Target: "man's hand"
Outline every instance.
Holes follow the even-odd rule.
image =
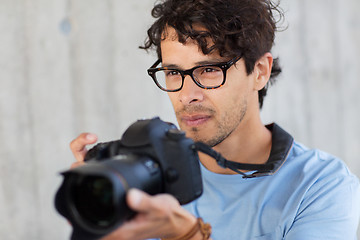
[[[92,144],[96,143],[97,139],[97,136],[93,134],[89,133],[82,133],[75,139],[70,143],[70,148],[76,160],[76,162],[71,165],[71,168],[73,168],[83,164],[85,155],[86,155],[87,151],[86,146]]]
[[[168,194],[162,194],[151,196],[137,189],[130,189],[127,195],[127,200],[128,206],[139,213],[135,217],[101,240],[140,240],[150,238],[166,238],[182,236],[190,230],[196,223],[196,218],[181,207],[177,200],[172,196]]]
[[[121,225],[118,229],[106,236],[101,240],[141,240],[149,238],[169,238],[181,236],[188,232],[196,223],[196,218],[181,207],[178,201],[172,196],[168,194],[160,194],[153,196],[151,196],[144,192],[136,189],[130,189],[127,194],[127,203],[129,207],[138,213],[135,217]],[[97,136],[90,133],[82,133],[70,143],[70,148],[76,160],[77,161],[70,166],[73,168],[84,164],[84,158],[87,152],[86,146],[97,142]],[[202,239],[198,234],[191,239]]]

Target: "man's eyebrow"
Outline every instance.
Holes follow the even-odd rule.
[[[221,63],[225,62],[227,62],[222,59],[215,60],[215,59],[213,60],[209,60],[199,61],[195,63],[194,67],[204,65],[209,65]],[[174,68],[177,69],[182,70],[183,68],[176,64],[168,64],[164,63],[163,62],[162,67],[170,68]]]
[[[166,68],[170,68],[181,69],[181,67],[179,65],[175,64],[166,64],[162,63],[162,67]]]
[[[225,62],[227,62],[222,59],[214,59],[212,60],[207,60],[201,61],[194,63],[197,65],[209,65],[221,63]]]

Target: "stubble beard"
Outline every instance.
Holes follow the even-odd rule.
[[[244,98],[243,101],[239,108],[237,112],[226,112],[223,117],[219,120],[215,120],[215,125],[216,133],[209,137],[204,137],[204,131],[211,131],[211,129],[201,129],[197,127],[191,128],[187,134],[194,142],[199,141],[204,143],[210,146],[210,147],[214,147],[223,142],[226,138],[230,136],[240,124],[244,118],[247,111],[247,102]],[[199,106],[188,108],[184,108],[183,110],[176,112],[176,115],[179,116],[184,112],[189,113],[197,111],[201,112],[205,112],[211,115],[211,116],[215,116],[216,114],[215,110]]]

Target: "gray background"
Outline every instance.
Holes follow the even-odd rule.
[[[130,1],[110,0],[0,0],[0,217],[0,239],[13,240],[48,240],[67,239],[70,231],[68,223],[57,215],[53,207],[53,196],[61,181],[59,172],[68,168],[73,161],[68,145],[73,138],[83,131],[96,132],[101,141],[117,139],[128,125],[137,119],[159,116],[168,121],[176,121],[166,94],[159,91],[147,75],[146,70],[156,59],[154,53],[148,54],[136,47],[142,44],[152,20],[150,16],[153,0],[134,0]],[[269,92],[262,115],[265,123],[275,121],[294,135],[297,140],[311,147],[320,148],[342,158],[354,173],[360,176],[360,106],[360,80],[360,0],[283,0],[282,6],[286,12],[288,29],[278,34],[273,54],[280,57],[284,72],[278,82]]]

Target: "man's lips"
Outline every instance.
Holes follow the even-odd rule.
[[[210,118],[210,116],[208,115],[189,115],[187,116],[182,116],[181,118],[182,122],[184,122],[187,126],[194,127],[199,126],[203,124],[209,120]]]

